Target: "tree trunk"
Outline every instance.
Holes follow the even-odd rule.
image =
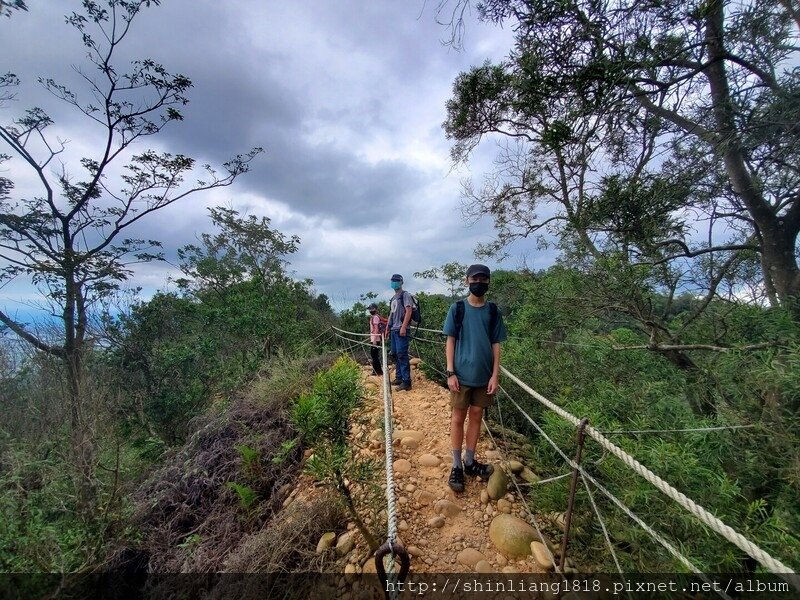
[[[774,287],[775,293],[781,305],[789,309],[795,320],[800,321],[800,272],[795,254],[796,236],[787,230],[781,219],[777,219],[777,223],[771,223],[761,226],[761,233],[763,241],[762,263],[766,268],[765,279],[768,277]]]
[[[686,400],[695,415],[702,418],[708,418],[717,414],[717,408],[713,398],[713,391],[709,383],[709,375],[701,368],[687,355],[683,352],[672,350],[659,352],[686,374],[686,386],[685,394]]]
[[[95,509],[97,494],[95,472],[95,453],[93,436],[85,404],[84,375],[83,357],[86,321],[85,307],[79,284],[74,280],[74,272],[71,268],[71,253],[67,252],[65,263],[65,270],[68,274],[65,280],[65,301],[63,313],[65,336],[64,355],[68,380],[68,396],[71,412],[71,439],[75,472],[74,482],[79,514],[83,516],[90,516]]]
[[[78,502],[78,510],[81,515],[90,515],[95,508],[97,494],[95,472],[95,454],[93,434],[86,412],[84,402],[82,365],[79,357],[67,355],[67,368],[69,392],[69,400],[71,407],[71,439],[74,459],[75,475],[75,491]]]
[[[768,293],[773,291],[781,305],[789,309],[796,320],[800,320],[800,307],[797,302],[800,291],[800,276],[795,251],[798,229],[794,215],[796,206],[790,209],[791,218],[779,217],[774,209],[765,199],[748,169],[735,119],[735,110],[732,99],[725,64],[727,54],[724,37],[724,0],[711,0],[707,7],[705,24],[706,28],[705,38],[709,56],[709,65],[706,71],[711,93],[712,105],[718,140],[715,150],[723,159],[725,168],[734,191],[739,195],[761,233],[762,255],[761,261]]]

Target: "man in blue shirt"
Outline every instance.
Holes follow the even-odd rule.
[[[484,265],[474,264],[469,267],[466,274],[466,281],[470,291],[466,300],[451,305],[442,331],[447,337],[446,347],[447,381],[450,390],[451,416],[451,444],[453,456],[453,465],[448,482],[450,488],[459,493],[464,490],[464,475],[476,476],[486,481],[493,471],[492,465],[481,463],[474,458],[484,409],[491,405],[499,384],[500,354],[500,343],[508,338],[498,307],[484,298],[490,284],[490,269]],[[469,414],[466,435],[466,454],[462,462],[461,449],[464,438],[464,424]]]

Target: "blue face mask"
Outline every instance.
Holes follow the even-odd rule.
[[[397,290],[398,289],[402,286],[402,282],[395,281],[391,281],[390,284],[390,285],[393,290]]]

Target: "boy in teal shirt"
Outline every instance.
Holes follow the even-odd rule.
[[[470,291],[466,300],[451,304],[442,332],[447,336],[446,348],[447,382],[450,390],[451,416],[451,442],[453,457],[453,465],[448,482],[450,488],[459,493],[464,490],[464,475],[477,476],[486,481],[493,471],[492,465],[481,463],[474,458],[484,409],[490,406],[498,388],[500,361],[500,343],[508,338],[502,318],[495,304],[486,301],[485,297],[490,281],[490,269],[484,265],[476,264],[469,267],[466,274],[466,281]],[[469,414],[466,435],[466,454],[462,462],[461,449],[464,438],[464,424]]]

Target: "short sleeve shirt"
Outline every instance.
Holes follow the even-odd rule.
[[[461,384],[470,387],[484,387],[492,376],[494,358],[492,349],[492,345],[506,340],[508,335],[500,311],[493,331],[489,332],[490,322],[490,310],[488,301],[481,307],[472,307],[468,301],[464,300],[465,311],[459,339],[456,342],[454,362],[455,371]],[[456,337],[455,313],[456,305],[452,304],[446,317],[443,329],[444,334],[451,337]]]
[[[404,290],[401,292],[396,293],[392,299],[390,304],[389,321],[388,325],[390,330],[398,330],[401,328],[405,314],[405,306],[412,306],[411,294]],[[402,295],[402,303],[400,300]]]
[[[381,340],[380,329],[379,329],[381,320],[380,316],[377,314],[373,315],[370,315],[369,321],[370,325],[370,339],[371,343],[375,344],[379,344]]]

